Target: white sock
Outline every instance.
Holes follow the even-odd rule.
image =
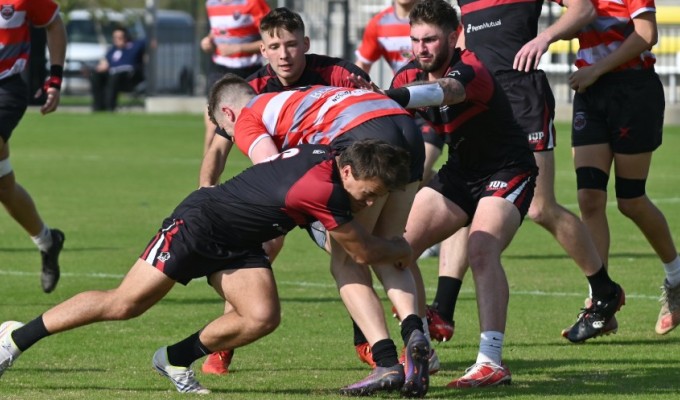
[[[501,366],[501,356],[504,337],[504,333],[495,331],[483,331],[480,336],[480,346],[476,363],[488,363],[490,362]]]
[[[664,263],[664,267],[666,275],[666,278],[670,285],[670,287],[677,287],[680,283],[680,257],[676,257],[674,260],[669,263]]]
[[[424,317],[420,319],[422,319],[423,327],[423,332],[430,346],[430,348],[432,348],[431,335],[430,337],[429,326],[427,321],[427,317]]]
[[[43,225],[41,232],[36,236],[30,237],[40,250],[46,252],[52,245],[52,236],[50,230],[47,225]]]

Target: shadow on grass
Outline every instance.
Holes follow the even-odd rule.
[[[665,398],[675,398],[680,392],[680,383],[677,379],[677,360],[671,357],[666,360],[650,359],[598,359],[569,358],[556,360],[541,360],[513,359],[510,363],[511,370],[515,372],[512,385],[507,386],[466,390],[445,388],[446,383],[463,372],[465,367],[460,363],[447,363],[442,365],[442,373],[435,376],[436,384],[432,379],[427,398],[485,399],[494,398],[543,398],[573,396],[600,398],[607,396],[618,396],[631,397],[655,395]],[[325,388],[274,388],[264,384],[260,389],[245,388],[236,383],[231,387],[216,388],[207,385],[214,394],[246,395],[264,399],[274,396],[290,396],[295,399],[304,396],[337,396],[339,387]],[[125,387],[89,385],[83,384],[40,384],[32,389],[61,391],[68,390],[88,390],[95,399],[97,392],[104,397],[107,392],[124,393],[176,393],[171,388],[147,387]],[[100,368],[50,368],[49,374],[98,373],[107,371]],[[309,370],[316,371],[338,372],[347,371],[347,368],[318,368],[309,366]],[[239,369],[233,372],[234,376],[263,372],[258,369]],[[398,398],[398,392],[377,394],[377,398]],[[267,373],[290,372],[290,368],[268,368]],[[40,371],[19,367],[12,370],[9,375],[19,371],[35,373]],[[308,370],[304,366],[300,371]],[[445,378],[442,384],[440,378]]]
[[[102,251],[119,251],[125,249],[122,247],[74,247],[65,247],[63,251],[66,252],[79,252]],[[37,253],[38,251],[36,247],[8,248],[4,248],[0,247],[0,253]]]
[[[670,345],[675,346],[680,345],[680,337],[671,335],[663,336],[659,335],[653,338],[646,339],[642,338],[626,339],[621,335],[617,334],[615,338],[611,340],[597,338],[588,340],[586,343],[577,344],[571,343],[565,339],[560,341],[526,342],[517,342],[513,341],[507,342],[506,346],[511,347],[525,347],[529,348],[542,347],[571,347],[575,349],[583,348],[584,350],[588,348],[595,347],[625,346],[628,345],[632,346],[647,345]]]
[[[575,359],[543,360],[539,361],[529,360],[511,360],[508,365],[514,373],[512,385],[508,386],[475,390],[450,389],[433,385],[428,393],[428,398],[442,397],[459,399],[490,398],[512,398],[517,397],[548,398],[552,396],[583,396],[595,398],[603,398],[607,396],[622,395],[628,398],[647,395],[664,395],[674,399],[680,392],[680,382],[677,378],[677,361],[674,357],[663,361],[656,359],[612,359],[604,360],[598,359],[589,360]],[[442,365],[442,370],[455,371],[454,378],[464,371],[448,363]]]
[[[289,297],[281,296],[279,300],[283,303],[301,303],[305,304],[328,303],[340,303],[342,302],[339,295],[332,297]],[[212,304],[223,301],[218,297],[216,296],[212,298],[173,298],[167,297],[161,300],[159,304],[163,303],[168,304],[189,305],[194,304],[198,305],[203,304]]]
[[[562,259],[568,259],[570,258],[566,253],[564,254],[504,254],[503,257],[510,259],[539,260]],[[627,253],[619,252],[617,253],[611,253],[609,256],[610,260],[613,259],[628,259],[632,258],[647,259],[656,259],[659,257],[655,254],[651,253]]]

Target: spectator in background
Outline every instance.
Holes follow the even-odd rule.
[[[263,58],[260,53],[261,42],[259,28],[261,19],[270,11],[270,7],[265,0],[247,0],[226,2],[221,0],[206,0],[206,10],[210,27],[209,33],[201,40],[200,45],[202,51],[211,55],[211,63],[207,76],[207,86],[208,92],[214,83],[227,73],[232,73],[244,78],[250,75],[263,66]],[[204,141],[204,154],[208,149],[214,136],[216,127],[210,120],[206,111],[204,115],[205,130]]]
[[[144,80],[144,70],[145,44],[144,40],[133,40],[128,30],[123,27],[116,27],[112,34],[113,43],[103,59],[99,62],[91,76],[91,87],[93,99],[93,111],[115,111],[119,92],[132,92],[136,86]]]
[[[50,65],[50,74],[42,89],[34,97],[39,97],[45,92],[45,100],[40,110],[42,114],[48,114],[56,110],[59,104],[66,47],[66,32],[60,16],[58,4],[50,0],[32,1],[30,5],[26,1],[8,0],[3,2],[3,23],[0,27],[0,75],[0,201],[9,214],[31,237],[41,253],[42,261],[41,283],[43,291],[47,293],[53,291],[60,277],[58,260],[65,238],[63,232],[56,229],[51,229],[43,222],[29,193],[17,182],[9,159],[10,155],[9,141],[14,129],[22,119],[28,103],[28,89],[20,74],[27,64],[31,40],[29,31],[30,25],[46,31]]]

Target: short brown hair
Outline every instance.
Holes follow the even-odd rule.
[[[227,73],[215,83],[210,90],[208,105],[208,116],[213,124],[218,125],[215,116],[216,109],[220,103],[227,103],[232,104],[241,96],[247,95],[251,97],[257,94],[255,90],[248,84],[246,80],[239,76],[232,73]]]
[[[402,188],[410,181],[410,155],[406,150],[378,139],[363,139],[354,142],[340,153],[338,164],[342,167],[348,164],[351,168],[353,177],[358,180],[363,180],[376,178],[380,180],[390,191]]]
[[[444,0],[423,0],[414,6],[409,15],[410,25],[419,24],[423,23],[436,26],[446,32],[453,32],[457,30],[459,24],[459,20],[456,12],[451,4]]]
[[[265,32],[271,36],[280,36],[279,32],[282,29],[291,33],[300,32],[304,35],[305,33],[305,25],[300,15],[285,7],[280,7],[272,10],[266,15],[263,18],[260,23],[260,32],[264,33]]]

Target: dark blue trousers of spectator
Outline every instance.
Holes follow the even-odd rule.
[[[106,72],[93,72],[91,76],[91,87],[93,99],[93,111],[116,111],[118,96],[120,92],[132,92],[138,84],[143,81],[143,75],[138,72],[133,72],[127,71],[113,74]]]

